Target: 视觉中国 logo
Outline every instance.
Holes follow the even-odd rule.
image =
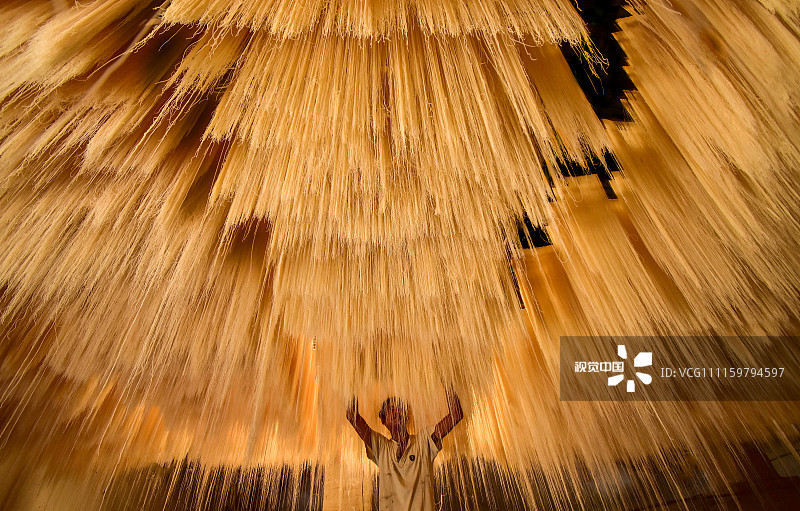
[[[639,368],[647,367],[652,365],[652,352],[640,352],[633,358],[633,368]],[[636,371],[635,374],[636,378],[644,384],[649,385],[652,381],[652,376],[646,372]],[[625,377],[625,373],[612,376],[608,378],[608,386],[617,386]],[[617,355],[622,359],[627,361],[627,351],[625,345],[617,345]],[[635,392],[636,386],[636,380],[630,377],[626,382],[626,390],[630,393]]]

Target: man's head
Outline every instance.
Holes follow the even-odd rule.
[[[379,413],[379,417],[383,425],[387,427],[392,434],[406,431],[409,413],[407,404],[398,398],[390,397],[384,401]]]

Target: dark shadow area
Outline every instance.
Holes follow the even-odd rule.
[[[620,121],[631,121],[621,101],[626,91],[636,89],[623,67],[628,64],[625,54],[613,35],[620,30],[616,20],[630,16],[623,8],[626,2],[622,0],[573,0],[577,7],[578,12],[586,24],[590,36],[595,47],[607,62],[605,69],[596,69],[597,75],[593,74],[590,66],[581,55],[568,45],[561,45],[562,51],[577,81],[599,118]]]
[[[187,511],[201,509],[220,511],[276,510],[297,511],[321,511],[324,482],[323,472],[320,468],[307,465],[298,470],[288,466],[270,469],[260,467],[247,469],[218,467],[204,468],[199,463],[183,460],[164,465],[153,465],[130,471],[115,479],[106,491],[106,504],[103,508],[108,510]]]

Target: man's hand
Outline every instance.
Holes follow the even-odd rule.
[[[358,412],[358,399],[354,396],[348,406],[346,414],[348,420],[353,426],[356,431],[365,444],[369,446],[371,434],[372,430]]]

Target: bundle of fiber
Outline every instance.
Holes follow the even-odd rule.
[[[686,257],[683,263],[663,263],[678,280],[693,274],[693,288],[701,284],[696,275],[712,281],[700,288],[726,303],[738,303],[732,310],[751,312],[744,317],[763,318],[765,331],[781,331],[772,312],[780,316],[795,308],[798,295],[796,276],[798,248],[796,238],[785,234],[797,231],[798,199],[796,183],[800,160],[796,76],[798,49],[796,36],[759,5],[731,2],[675,2],[680,11],[668,10],[659,4],[639,6],[643,13],[624,20],[619,38],[631,61],[630,73],[642,99],[634,104],[636,127],[618,131],[627,140],[618,151],[621,159],[634,158],[624,169],[636,173],[642,201],[661,200],[652,188],[670,186],[669,206],[651,204],[649,214],[663,216],[656,225],[662,235],[672,239],[669,251],[661,247],[654,252],[666,258],[678,252],[674,247],[699,245],[675,238],[678,224],[690,236],[710,235],[721,250],[712,256],[711,243],[700,247],[709,253],[700,257]],[[642,157],[653,158],[652,165],[664,167],[656,185],[651,169],[644,175]],[[686,201],[704,215],[685,215],[687,210],[674,206],[675,200]],[[768,288],[769,298],[752,290]],[[691,216],[684,221],[662,215]],[[653,144],[653,136],[663,142]]]
[[[404,0],[400,3],[381,0],[372,2],[307,0],[300,2],[273,0],[255,3],[241,1],[222,3],[203,0],[172,0],[163,17],[167,23],[217,25],[248,28],[252,31],[261,31],[288,38],[305,34],[318,26],[326,36],[389,38],[418,30],[427,35],[460,35],[471,33],[492,36],[497,34],[532,35],[539,41],[581,43],[587,38],[585,28],[570,2],[563,0],[549,0],[534,3],[521,0],[470,0],[462,2],[451,2],[447,0]]]
[[[0,34],[0,57],[6,57],[29,39],[31,34],[52,15],[51,3],[45,0],[25,2],[5,2],[1,7],[3,19],[15,19],[14,23],[5,24],[2,28]]]
[[[354,390],[375,384],[410,399],[420,395],[429,410],[443,383],[457,382],[479,395],[491,388],[491,362],[500,338],[517,339],[525,333],[508,265],[515,252],[516,221],[524,215],[543,222],[549,190],[537,147],[554,156],[556,144],[510,36],[516,32],[539,40],[544,23],[531,23],[530,16],[573,21],[562,30],[548,29],[547,41],[568,40],[583,45],[582,25],[573,9],[529,7],[507,28],[475,16],[481,7],[458,14],[449,29],[436,7],[401,31],[368,41],[310,24],[299,39],[252,26],[236,30],[225,18],[196,30],[173,22],[181,6],[98,0],[29,16],[5,38],[10,69],[4,87],[2,156],[4,321],[10,331],[8,408],[13,416],[35,416],[23,384],[64,386],[67,395],[80,394],[89,381],[97,394],[118,399],[111,415],[93,413],[91,405],[67,405],[55,423],[70,423],[83,412],[78,434],[90,452],[96,443],[125,437],[134,410],[159,409],[167,431],[180,431],[196,417],[191,454],[232,463],[252,458],[273,431],[295,438],[297,416],[273,396],[308,389],[297,386],[299,353],[314,339],[325,362],[318,366],[328,414],[340,409]],[[230,446],[213,435],[244,429],[246,456]],[[113,467],[139,458],[95,445]],[[25,425],[44,444],[61,442],[34,424]],[[427,16],[435,39],[416,25]],[[288,451],[287,462],[301,458],[299,447]],[[231,408],[232,395],[250,396]]]
[[[571,178],[569,187],[564,187],[562,197],[555,207],[557,216],[549,232],[555,249],[570,261],[564,268],[574,285],[579,300],[593,330],[610,334],[635,331],[645,335],[669,332],[677,333],[697,330],[690,317],[680,317],[670,306],[653,275],[655,268],[647,268],[647,263],[637,251],[622,223],[615,217],[613,201],[609,201],[597,176],[590,175]]]
[[[489,436],[496,449],[494,457],[502,461],[511,481],[520,481],[530,466],[543,470],[535,491],[545,491],[568,507],[580,506],[581,493],[594,494],[580,488],[580,481],[597,481],[614,489],[601,493],[612,508],[627,508],[647,500],[653,506],[666,499],[657,486],[638,486],[633,495],[625,491],[630,473],[651,481],[670,472],[673,461],[685,458],[687,452],[697,459],[711,486],[724,493],[732,482],[743,475],[736,444],[743,441],[791,434],[799,410],[792,404],[779,402],[759,403],[713,402],[693,403],[664,401],[619,403],[558,401],[559,385],[564,386],[564,372],[558,377],[560,335],[583,336],[614,333],[613,316],[606,324],[599,314],[595,320],[593,300],[580,296],[587,289],[599,289],[616,284],[613,305],[625,307],[623,318],[648,324],[656,332],[662,315],[670,320],[669,333],[703,331],[705,317],[700,301],[688,305],[675,281],[653,262],[656,249],[642,233],[647,233],[646,215],[632,217],[624,211],[626,203],[607,201],[618,213],[599,214],[597,219],[573,214],[571,222],[588,224],[602,232],[613,233],[613,225],[622,224],[641,263],[627,261],[627,287],[614,282],[616,274],[607,271],[624,252],[604,250],[601,242],[594,251],[596,267],[589,269],[577,251],[570,254],[554,236],[554,245],[537,249],[526,257],[525,266],[519,269],[524,278],[522,289],[530,319],[528,341],[506,349],[507,357],[497,364],[497,389],[492,406],[479,406],[472,418],[485,422],[479,427],[461,432],[465,443]],[[584,201],[567,206],[571,210],[596,211],[603,191],[588,178],[576,180],[584,194]],[[728,318],[718,332],[761,333],[760,318]],[[698,353],[677,354],[676,347],[652,337],[650,342],[655,352],[667,350],[689,363]],[[741,357],[760,350],[755,338],[737,349]],[[637,281],[649,282],[656,297],[642,297],[636,287]],[[606,460],[612,458],[623,466],[636,467],[616,475]],[[614,182],[624,192],[636,182],[621,179]],[[792,318],[793,313],[779,310],[769,313],[774,317]],[[664,305],[666,310],[648,309],[647,299]],[[627,240],[616,238],[613,243],[625,246]],[[623,322],[620,332],[643,331],[626,328]],[[796,333],[796,323],[783,331]],[[497,457],[497,453],[512,454],[507,458]],[[772,332],[779,332],[781,327],[774,324]],[[647,190],[658,196],[659,190],[654,188]]]
[[[609,143],[603,127],[576,81],[558,46],[553,44],[535,45],[530,39],[526,39],[520,52],[527,75],[530,77],[546,111],[548,124],[552,138],[559,141],[556,156],[561,160],[577,159],[582,163],[587,163],[583,157],[590,155],[600,155],[608,149]],[[571,105],[568,110],[560,106],[565,104]]]
[[[800,24],[800,7],[792,0],[759,0],[759,2],[771,12],[776,13],[783,21],[792,25],[796,31]]]
[[[556,45],[564,42],[591,53],[584,26],[567,0],[249,2],[93,0],[88,2],[6,2],[1,8],[0,56],[7,72],[0,79],[0,382],[0,442],[9,447],[0,464],[35,486],[60,473],[47,506],[181,507],[172,497],[189,492],[190,506],[212,508],[233,505],[213,495],[247,491],[256,506],[277,506],[272,490],[299,495],[302,478],[285,477],[318,466],[340,482],[326,487],[325,505],[351,506],[350,491],[375,475],[343,413],[354,394],[374,430],[380,403],[391,394],[411,403],[413,431],[446,415],[445,387],[460,394],[467,417],[447,441],[439,477],[465,489],[492,471],[532,503],[545,487],[561,505],[573,505],[590,491],[580,481],[619,461],[649,477],[668,468],[671,448],[694,452],[722,487],[735,475],[735,453],[726,444],[787,434],[797,412],[778,403],[755,409],[744,404],[565,403],[558,398],[560,335],[733,332],[737,334],[796,333],[796,187],[797,149],[794,102],[798,91],[777,70],[800,55],[797,42],[767,10],[719,0],[684,9],[684,21],[646,3],[626,26],[632,68],[648,107],[629,133],[602,129]],[[631,178],[620,189],[628,204],[610,204],[593,175],[568,180],[555,171],[562,160],[585,162],[613,147]],[[516,226],[525,217],[548,228],[554,246],[524,256]],[[658,79],[676,90],[696,77],[703,91],[682,91],[682,109],[670,122]],[[704,22],[729,46],[719,65],[702,52]],[[769,58],[764,77],[757,74],[753,54],[734,31],[741,23]],[[63,500],[74,475],[94,471],[82,501]],[[19,508],[37,505],[23,493],[6,501]],[[728,19],[714,7],[731,3],[735,17]],[[617,431],[638,431],[623,442]],[[641,489],[653,502],[663,496]]]
[[[776,334],[794,331],[793,314],[788,306],[796,299],[795,282],[759,270],[783,263],[780,258],[793,255],[756,248],[750,254],[744,250],[752,237],[758,235],[765,223],[746,224],[747,231],[740,234],[731,229],[736,214],[763,214],[763,204],[742,211],[734,196],[729,196],[727,201],[714,200],[711,191],[701,183],[692,168],[655,119],[645,103],[638,98],[628,102],[628,109],[636,120],[632,125],[609,125],[615,153],[626,170],[626,179],[617,181],[615,189],[622,199],[636,227],[636,235],[647,248],[651,258],[655,259],[686,302],[688,311],[682,317],[693,316],[710,331],[732,334],[738,330],[756,333]],[[780,229],[765,235],[766,239],[777,240]]]
[[[624,20],[620,41],[630,59],[632,78],[642,97],[702,182],[719,202],[738,200],[737,211],[761,210],[784,211],[789,214],[770,218],[741,217],[735,221],[743,227],[768,222],[761,235],[752,241],[769,245],[778,241],[769,239],[775,222],[793,222],[797,217],[797,192],[791,184],[795,180],[799,161],[798,114],[797,66],[800,58],[796,35],[759,5],[748,2],[687,1],[674,3],[677,10],[670,10],[657,3],[640,7],[644,13]],[[775,225],[775,229],[794,230],[797,225]],[[737,212],[729,211],[730,219],[737,218]]]

